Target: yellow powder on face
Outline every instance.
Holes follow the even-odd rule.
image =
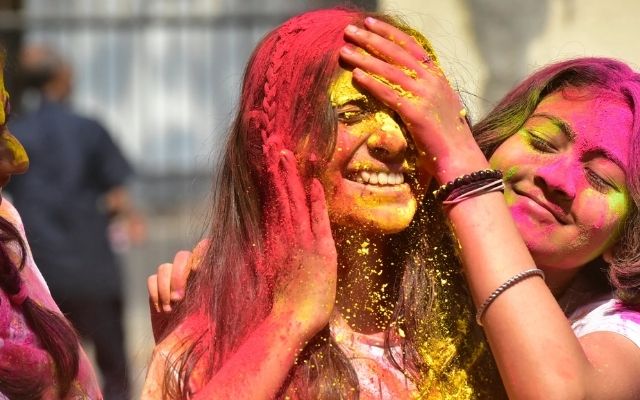
[[[401,132],[398,123],[386,112],[379,111],[374,114],[374,118],[376,126],[378,126],[381,131],[390,133],[394,133]]]
[[[0,125],[3,129],[0,135],[0,147],[7,150],[8,158],[12,158],[8,161],[15,166],[20,166],[28,163],[29,159],[25,150],[21,143],[12,135],[8,131],[5,126],[7,117],[6,112],[6,104],[9,99],[9,95],[4,86],[4,75],[0,70]]]
[[[26,163],[28,163],[29,159],[25,150],[21,143],[12,135],[5,129],[0,135],[0,141],[2,142],[2,146],[5,146],[13,156],[12,163],[14,165],[20,165]]]
[[[366,101],[368,100],[367,96],[358,90],[353,84],[352,78],[353,78],[351,71],[343,71],[331,85],[329,88],[329,93],[331,105],[335,108],[337,108],[354,101]]]
[[[5,88],[4,81],[4,75],[0,70],[0,94],[1,98],[0,109],[0,125],[4,125],[6,122],[7,115],[5,115],[6,105],[7,100],[8,102],[9,96],[9,95]]]

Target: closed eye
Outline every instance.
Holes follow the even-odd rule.
[[[604,178],[597,173],[591,168],[587,167],[585,170],[587,179],[594,188],[600,192],[605,193],[611,190],[618,190],[617,185]]]
[[[547,153],[554,152],[557,150],[552,144],[552,143],[547,140],[543,138],[538,134],[531,130],[527,130],[528,136],[528,140],[531,146],[538,151]]]
[[[341,122],[347,124],[353,124],[357,123],[361,121],[370,114],[367,102],[365,101],[360,101],[356,100],[343,105],[337,109],[338,119]]]

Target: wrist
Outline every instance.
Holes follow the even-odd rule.
[[[444,184],[462,176],[470,174],[477,171],[490,169],[490,165],[486,158],[479,150],[476,152],[470,152],[466,154],[462,152],[458,152],[452,157],[443,158],[443,159],[436,163],[435,176],[436,180],[441,184]]]
[[[282,329],[282,333],[289,335],[303,346],[329,322],[329,317],[323,318],[324,313],[317,312],[309,307],[300,306],[298,307],[292,307],[290,303],[276,301],[272,310],[267,319],[278,329]]]

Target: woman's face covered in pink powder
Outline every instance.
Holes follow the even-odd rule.
[[[339,119],[336,147],[333,155],[321,177],[325,190],[330,217],[333,224],[345,227],[356,228],[374,233],[396,233],[407,228],[414,216],[419,202],[426,191],[426,185],[418,183],[415,172],[415,156],[413,148],[401,122],[395,113],[353,85],[351,71],[342,71],[330,88],[330,98],[333,106],[337,111]]]
[[[626,184],[626,173],[629,163],[632,117],[630,109],[621,99],[593,88],[569,88],[551,94],[540,103],[522,128],[499,147],[490,159],[493,167],[505,172],[505,196],[513,217],[538,266],[569,269],[576,268],[601,255],[616,241],[618,232],[629,212],[631,202]]]

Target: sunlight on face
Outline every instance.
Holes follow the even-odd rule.
[[[407,228],[415,214],[418,204],[427,189],[415,180],[415,156],[409,146],[409,142],[395,113],[355,87],[352,81],[352,72],[343,70],[330,88],[330,99],[339,116],[337,141],[334,153],[321,177],[326,194],[331,222],[339,226],[362,229],[376,233],[396,233]]]
[[[505,171],[505,196],[514,219],[537,264],[557,268],[576,268],[601,255],[614,243],[630,209],[630,199],[626,184],[626,174],[629,163],[632,116],[629,108],[622,100],[590,90],[574,88],[549,95],[538,106],[520,131],[504,142],[491,157],[492,166]]]

